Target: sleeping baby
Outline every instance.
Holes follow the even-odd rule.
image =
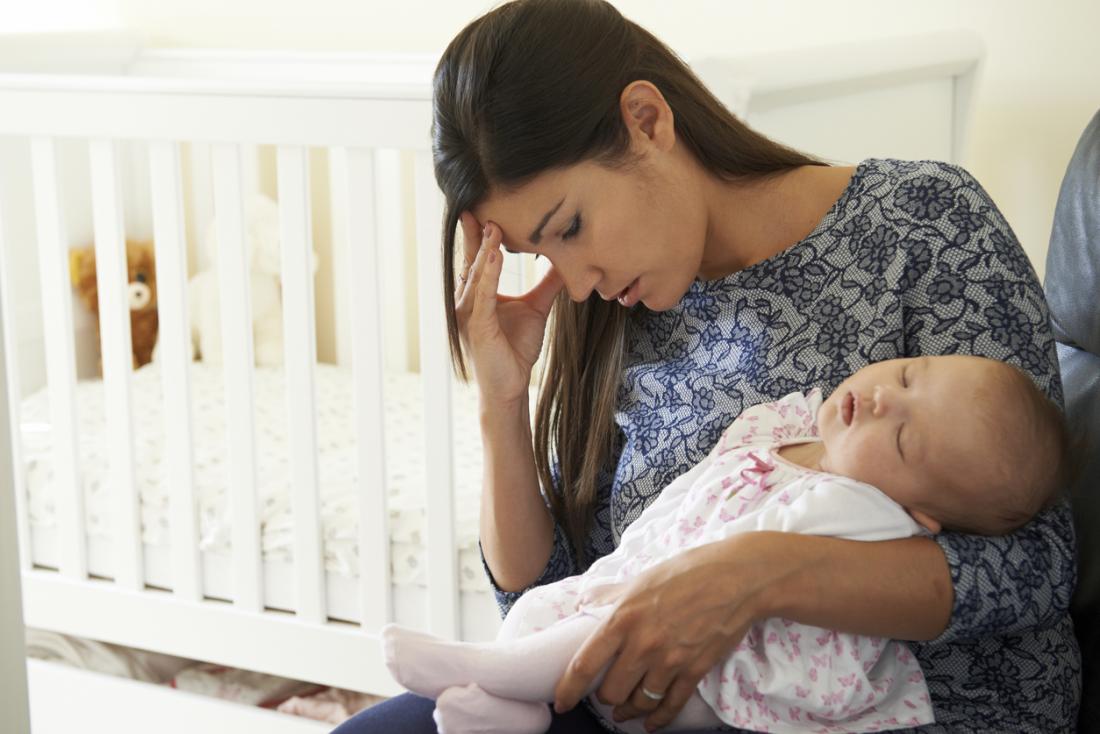
[[[729,426],[703,461],[673,481],[623,534],[619,547],[580,575],[529,590],[508,613],[495,643],[455,643],[392,625],[383,630],[386,663],[396,679],[411,691],[437,700],[436,720],[443,734],[470,732],[542,733],[550,724],[549,701],[572,656],[615,606],[591,601],[597,588],[624,583],[681,551],[740,533],[766,529],[874,541],[949,530],[990,535],[1012,533],[1052,501],[1061,487],[1067,436],[1060,410],[1019,370],[999,362],[969,355],[890,360],[868,365],[847,379],[823,402],[820,392],[798,393],[748,409]],[[728,725],[753,732],[869,732],[930,724],[935,718],[921,667],[903,642],[836,632],[775,618],[756,622],[740,643],[698,683],[697,691],[667,731]],[[643,732],[640,719],[617,725],[626,732]]]

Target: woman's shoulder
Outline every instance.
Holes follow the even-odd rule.
[[[907,160],[888,158],[868,158],[858,165],[849,190],[856,195],[873,195],[881,206],[892,206],[915,217],[936,219],[954,206],[960,193],[989,201],[988,195],[974,176],[960,164],[937,160]],[[894,194],[886,198],[887,193]]]
[[[926,160],[868,159],[858,165],[833,231],[842,239],[868,240],[873,244],[881,240],[895,240],[905,253],[924,257],[930,252],[954,250],[953,256],[965,257],[964,249],[998,256],[1002,260],[1011,260],[1013,269],[1018,271],[1023,251],[1004,216],[978,180],[964,166],[944,161]]]

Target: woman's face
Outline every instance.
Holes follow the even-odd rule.
[[[481,225],[492,222],[501,228],[504,247],[510,252],[546,256],[560,276],[571,299],[581,303],[594,293],[607,300],[617,299],[628,308],[640,302],[655,311],[675,307],[700,271],[708,230],[705,179],[697,162],[677,139],[673,114],[661,93],[651,82],[640,80],[627,85],[620,96],[620,112],[629,143],[629,165],[613,168],[589,161],[546,171],[517,189],[493,191],[472,213]]]
[[[589,161],[544,173],[517,190],[494,194],[472,212],[482,226],[491,221],[502,230],[504,247],[512,253],[528,253],[547,257],[561,276],[571,299],[580,303],[595,293],[606,300],[617,299],[627,308],[641,301],[651,310],[665,310],[677,304],[699,272],[707,231],[707,218],[701,195],[693,195],[692,178],[674,153],[644,156],[637,165],[615,170]]]

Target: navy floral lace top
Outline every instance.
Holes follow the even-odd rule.
[[[705,457],[725,428],[744,408],[818,386],[827,395],[847,376],[870,362],[926,354],[970,353],[1004,360],[1025,369],[1048,395],[1061,403],[1061,386],[1045,300],[1034,271],[1005,219],[976,180],[960,167],[944,163],[868,159],[860,164],[841,197],[807,238],[767,260],[716,281],[695,281],[677,307],[661,313],[635,307],[629,320],[625,368],[618,396],[619,456],[616,468],[605,477],[589,545],[590,559],[610,553],[623,531],[669,482]],[[938,640],[910,644],[922,665],[933,699],[936,721],[919,732],[1071,732],[1080,695],[1080,657],[1067,609],[1075,581],[1074,535],[1068,503],[1063,501],[1011,536],[994,539],[946,532],[935,537],[949,560],[955,598],[950,624]],[[580,572],[560,527],[553,554],[537,586]],[[503,613],[520,596],[496,589]]]

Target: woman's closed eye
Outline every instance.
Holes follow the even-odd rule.
[[[569,227],[561,236],[562,240],[566,241],[575,237],[580,231],[582,224],[581,216],[578,212],[574,216]]]
[[[568,229],[561,234],[561,238],[564,242],[575,237],[579,234],[582,223],[581,216],[578,212],[573,218]],[[539,259],[542,255],[539,253],[535,253],[535,260]]]

